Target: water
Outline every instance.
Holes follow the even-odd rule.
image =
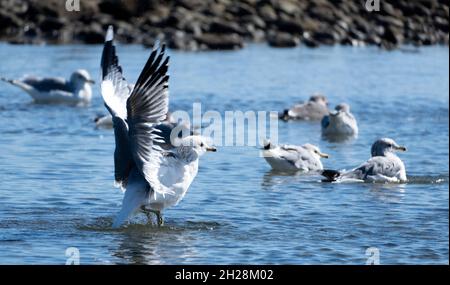
[[[280,110],[318,90],[327,95],[332,105],[348,101],[359,123],[360,135],[357,140],[341,144],[322,141],[318,123],[279,123],[279,140],[284,143],[301,144],[311,141],[332,157],[324,162],[327,168],[350,168],[369,158],[370,145],[377,137],[391,137],[408,147],[408,152],[400,154],[406,165],[410,183],[402,185],[322,184],[317,176],[281,175],[272,172],[255,147],[224,147],[202,158],[199,173],[184,200],[178,206],[165,211],[166,225],[160,229],[144,224],[141,216],[128,227],[114,231],[109,227],[120,206],[122,193],[113,187],[113,131],[95,129],[92,118],[105,111],[96,85],[92,105],[87,108],[33,104],[28,96],[19,90],[2,83],[0,89],[0,166],[2,177],[0,188],[0,264],[65,264],[65,248],[78,247],[82,264],[212,264],[242,264],[253,263],[276,264],[366,264],[366,248],[378,247],[381,264],[448,264],[449,147],[449,47],[422,48],[416,52],[386,52],[371,48],[324,47],[317,49],[274,49],[259,45],[251,45],[242,51],[226,52],[187,53],[171,51],[171,110],[191,110],[193,102],[202,102],[203,110]],[[19,77],[26,73],[66,76],[75,68],[86,68],[98,79],[101,46],[15,46],[0,44],[0,75],[7,77]],[[119,53],[128,79],[135,81],[149,51],[139,46],[120,46]]]

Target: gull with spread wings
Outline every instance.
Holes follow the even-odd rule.
[[[165,119],[168,109],[169,98],[168,87],[168,68],[169,58],[165,53],[165,45],[153,50],[138,79],[133,89],[129,89],[127,83],[122,74],[122,69],[119,64],[113,39],[114,35],[111,25],[107,32],[101,61],[102,75],[101,90],[105,105],[112,116],[116,143],[114,155],[115,177],[115,183],[125,189],[122,207],[113,224],[114,228],[121,227],[134,212],[142,211],[150,218],[151,212],[157,215],[158,226],[163,224],[161,213],[165,208],[175,205],[181,201],[198,172],[198,160],[200,156],[209,151],[217,150],[208,144],[208,139],[201,136],[188,136],[173,142],[174,148],[167,150],[162,148],[158,145],[164,142],[156,126]]]

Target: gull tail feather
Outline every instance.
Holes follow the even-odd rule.
[[[147,195],[147,191],[141,188],[141,189],[130,187],[125,191],[121,209],[113,223],[112,228],[118,228],[126,222],[130,216],[132,214],[139,209],[139,208],[143,203]]]
[[[340,172],[336,170],[331,170],[327,169],[329,170],[323,170],[321,173],[321,175],[325,177],[327,179],[321,180],[324,182],[333,182],[335,181],[341,176],[341,172]]]

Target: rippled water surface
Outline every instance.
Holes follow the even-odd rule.
[[[328,168],[350,168],[369,158],[371,143],[378,137],[391,137],[408,147],[408,152],[400,154],[406,165],[410,183],[401,185],[345,184],[325,184],[316,176],[284,175],[271,172],[269,166],[260,156],[257,147],[223,147],[216,153],[202,157],[199,173],[184,200],[178,206],[165,211],[166,225],[160,229],[146,224],[144,217],[137,217],[130,226],[112,231],[110,225],[121,204],[122,193],[113,186],[113,158],[114,138],[111,130],[96,129],[92,118],[105,111],[99,93],[99,85],[95,86],[93,103],[87,108],[35,104],[20,90],[0,82],[0,168],[2,176],[0,187],[0,264],[65,264],[65,248],[78,247],[82,264],[176,264],[180,263],[203,264],[217,263],[224,264],[260,263],[271,264],[366,264],[366,248],[377,247],[380,253],[380,262],[384,264],[412,263],[448,264],[449,244],[449,151],[449,51],[447,46],[385,52],[374,48],[323,47],[316,49],[272,49],[266,46],[252,45],[243,50],[232,52],[187,53],[171,51],[171,109],[192,111],[192,102],[202,102],[202,110],[216,110],[222,113],[228,110],[279,110],[318,91],[328,95],[331,106],[344,101],[351,105],[360,127],[360,138],[346,143],[331,143],[321,140],[319,123],[279,123],[279,142],[292,144],[315,143],[332,156],[323,163]],[[42,74],[68,77],[73,69],[86,68],[98,79],[101,46],[15,46],[0,44],[0,75],[13,78],[28,74]],[[138,46],[119,46],[119,54],[128,79],[135,81],[150,51]]]

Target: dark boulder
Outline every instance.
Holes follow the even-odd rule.
[[[300,35],[303,33],[303,28],[300,22],[301,21],[296,20],[286,19],[281,19],[275,23],[275,25],[279,31],[284,32],[291,34],[295,34]]]
[[[76,31],[74,37],[78,40],[87,44],[99,44],[104,42],[104,37],[105,29],[100,25],[96,23],[93,23],[92,25],[86,26],[81,27],[80,29]]]
[[[48,17],[41,16],[43,17],[40,19],[39,26],[42,31],[46,33],[49,32],[62,29],[65,25],[66,24],[64,18]]]
[[[199,49],[206,50],[210,49],[213,50],[233,50],[242,48],[244,46],[243,39],[237,34],[218,34],[205,33],[194,37],[199,45]]]
[[[216,34],[226,34],[235,33],[241,35],[245,34],[245,30],[240,26],[236,23],[232,22],[228,22],[220,19],[215,19],[209,24],[208,31],[209,33]]]
[[[327,45],[331,45],[335,44],[337,40],[338,40],[336,35],[330,30],[325,30],[321,31],[318,31],[311,34],[311,38],[315,40],[317,42],[321,44]]]
[[[300,38],[298,36],[289,34],[288,33],[278,32],[272,32],[274,33],[270,33],[267,37],[268,44],[273,47],[294,47],[298,46],[300,42]]]

